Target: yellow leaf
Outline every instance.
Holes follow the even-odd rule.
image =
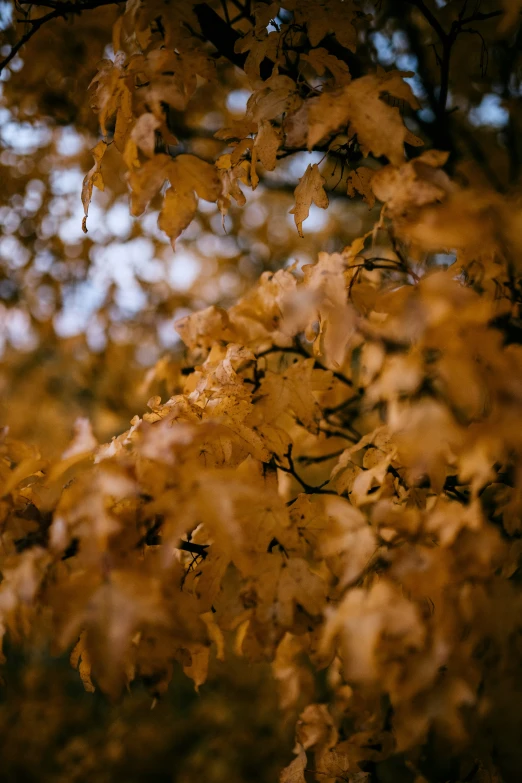
[[[412,74],[395,71],[387,73],[382,71],[356,79],[338,91],[323,93],[309,111],[309,121],[308,146],[311,150],[321,139],[348,126],[352,135],[357,134],[357,139],[365,156],[371,152],[376,156],[384,155],[396,166],[404,161],[404,144],[408,137],[409,132],[403,122],[398,108],[390,105],[380,98],[386,94],[408,103],[414,108],[420,107],[408,84],[401,78]]]
[[[197,208],[197,198],[192,190],[179,193],[171,187],[166,191],[161,210],[158,219],[158,225],[161,230],[165,232],[170,239],[174,248],[176,240],[193,219]]]
[[[116,124],[114,134],[114,142],[117,149],[122,153],[125,148],[125,144],[128,137],[128,133],[133,120],[132,105],[132,94],[125,84],[123,84],[120,93],[116,118]]]
[[[95,163],[83,180],[82,193],[82,201],[84,209],[84,217],[82,227],[84,233],[87,233],[87,227],[86,223],[94,185],[103,192],[104,188],[104,183],[101,171],[101,161],[108,147],[105,141],[100,141],[92,151]]]
[[[317,206],[323,209],[327,208],[329,203],[328,196],[324,189],[325,179],[321,174],[317,164],[309,164],[304,175],[300,180],[294,192],[296,203],[290,214],[293,214],[299,235],[303,238],[302,223],[308,218],[310,207],[313,203]]]
[[[168,176],[173,187],[183,192],[189,189],[195,190],[198,196],[207,201],[216,202],[220,195],[221,191],[221,183],[215,166],[193,155],[185,154],[180,154],[170,164]]]
[[[139,168],[130,172],[128,178],[129,185],[131,189],[131,211],[134,216],[138,216],[143,213],[153,197],[159,192],[169,175],[169,167],[172,161],[168,155],[163,154],[156,155]]]
[[[274,171],[277,161],[277,153],[282,141],[282,133],[280,129],[276,129],[269,120],[261,120],[252,151],[251,168],[251,176],[252,190],[256,189],[259,179],[256,170],[256,164],[258,159],[267,171]]]

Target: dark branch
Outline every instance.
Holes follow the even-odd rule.
[[[329,479],[318,486],[314,486],[310,485],[302,479],[296,471],[292,455],[293,444],[289,444],[288,450],[284,456],[288,463],[288,467],[284,466],[277,462],[276,467],[281,470],[293,476],[293,477],[301,486],[306,494],[326,494],[337,495],[338,493],[333,490],[326,490],[322,488],[329,483]]]

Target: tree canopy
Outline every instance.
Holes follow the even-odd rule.
[[[281,710],[296,723],[295,756],[281,772],[281,782],[508,781],[520,779],[522,590],[522,392],[521,9],[519,0],[367,0],[208,0],[37,0],[1,4],[2,38],[0,309],[3,402],[0,471],[0,633],[9,647],[67,653],[87,692],[100,691],[115,702],[141,684],[159,700],[180,668],[203,694],[211,662],[238,659],[270,667]]]

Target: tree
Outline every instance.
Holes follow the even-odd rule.
[[[94,415],[111,395],[117,415],[94,432],[87,418],[78,418],[71,443],[43,451],[35,445],[30,409],[21,427],[13,400],[15,438],[6,430],[2,443],[2,532],[0,630],[12,641],[69,651],[87,691],[99,689],[113,700],[139,681],[158,699],[167,689],[176,665],[202,687],[212,656],[270,662],[284,711],[298,713],[295,755],[280,780],[402,781],[519,780],[520,709],[522,405],[520,141],[520,3],[408,0],[395,3],[333,0],[174,2],[39,1],[15,6],[4,30],[4,129],[31,118],[48,150],[37,178],[24,156],[3,154],[0,163],[18,176],[8,180],[4,220],[14,225],[3,295],[39,350],[55,344],[60,368],[72,361],[59,345],[58,300],[66,297],[70,276],[94,275],[100,256],[88,233],[69,241],[52,190],[64,137],[55,124],[74,125],[83,166],[83,139],[100,129],[83,182],[84,231],[89,232],[94,189],[105,191],[106,214],[128,188],[133,216],[156,210],[158,230],[148,220],[133,224],[132,239],[148,239],[171,264],[201,237],[226,227],[237,246],[229,257],[251,256],[232,286],[205,302],[203,273],[184,299],[143,273],[139,305],[126,315],[111,284],[95,311],[104,350],[95,360],[96,332],[76,341]],[[159,320],[183,306],[189,311],[175,325],[187,352],[173,349],[149,370],[140,395],[156,391],[128,429],[99,445],[133,405],[136,373],[127,350],[144,334],[157,348]],[[291,199],[295,229],[271,233],[271,219]],[[312,207],[330,211],[313,245],[304,236]],[[226,245],[217,243],[213,283],[226,278]],[[298,262],[279,268],[301,241],[310,243]],[[13,360],[5,376],[35,371]],[[71,259],[57,271],[44,253]],[[87,79],[95,120],[85,112]],[[246,285],[264,263],[267,267],[253,286]],[[285,246],[263,258],[262,246]],[[97,67],[98,48],[112,39]],[[247,91],[246,106],[234,108]]]

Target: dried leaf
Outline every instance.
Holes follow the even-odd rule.
[[[309,164],[305,173],[300,180],[294,192],[296,202],[294,207],[290,212],[294,217],[297,228],[300,236],[303,237],[302,225],[309,215],[310,206],[314,203],[317,206],[323,209],[327,208],[329,204],[328,195],[324,189],[325,179],[321,174],[317,164]]]
[[[87,233],[87,221],[89,206],[91,201],[94,186],[103,191],[104,189],[104,183],[101,171],[101,162],[108,146],[104,141],[100,141],[92,151],[95,163],[83,180],[82,193],[82,201],[84,209],[84,217],[82,227],[84,233]]]

